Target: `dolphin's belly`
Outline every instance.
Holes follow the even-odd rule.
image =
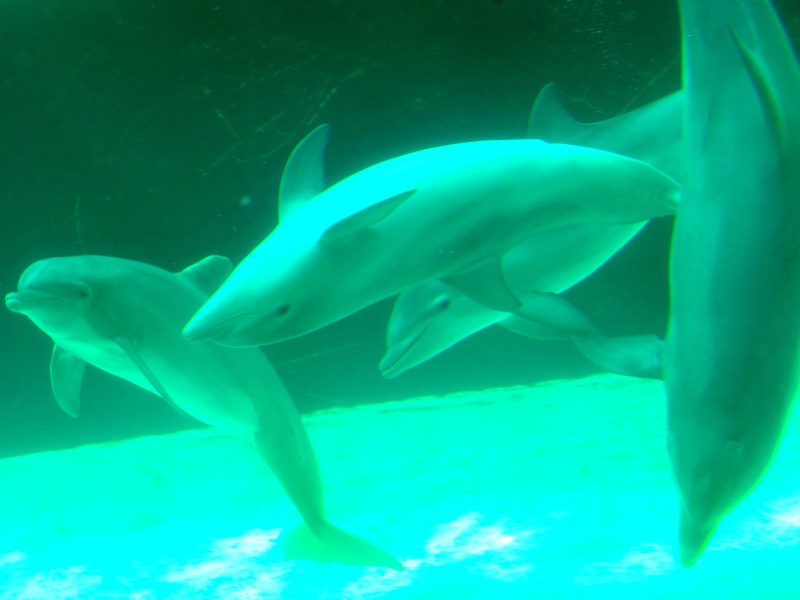
[[[509,287],[519,298],[531,293],[548,292],[560,292],[574,285],[598,269],[644,227],[644,223],[629,225],[609,225],[589,223],[578,225],[545,231],[516,245],[503,255],[502,262],[504,276]]]

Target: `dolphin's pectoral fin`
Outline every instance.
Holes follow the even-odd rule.
[[[442,278],[441,281],[461,292],[472,299],[490,309],[503,312],[514,312],[520,308],[522,303],[510,289],[505,279],[499,257],[483,263],[474,269]]]
[[[147,380],[153,389],[170,405],[180,414],[184,415],[186,414],[174,401],[155,375],[142,358],[128,338],[123,336],[116,336],[114,341],[126,354],[134,363]]]
[[[538,325],[562,332],[569,336],[576,335],[594,334],[598,331],[589,318],[584,313],[565,298],[554,293],[547,292],[543,293],[527,294],[522,305],[514,314],[521,318],[531,321]]]
[[[663,342],[654,335],[612,337],[602,336],[586,315],[563,297],[550,293],[525,295],[524,307],[513,315],[500,322],[502,326],[518,334],[535,339],[565,340],[570,338],[577,348],[595,365],[615,374],[644,378],[662,379],[661,356]]]
[[[70,417],[77,418],[80,412],[80,391],[86,363],[71,353],[54,344],[50,365],[51,385],[57,403]]]
[[[230,274],[233,269],[233,263],[226,257],[215,255],[211,255],[179,272],[178,275],[208,294],[212,294]]]
[[[571,338],[571,334],[555,328],[551,327],[511,314],[497,324],[516,334],[536,340],[567,340]]]
[[[381,201],[345,218],[331,226],[323,233],[320,239],[320,243],[330,245],[340,243],[355,234],[375,225],[387,217],[418,190],[410,190]]]
[[[402,563],[390,554],[371,543],[327,522],[321,525],[317,536],[304,524],[283,532],[279,540],[284,557],[290,560],[298,559],[322,562],[334,562],[359,566],[371,566],[382,567],[398,570],[404,570]]]
[[[730,32],[735,45],[748,73],[763,109],[771,132],[784,157],[788,146],[785,117],[783,113],[783,108],[769,73],[765,68],[757,54],[744,43],[736,32],[731,28]]]
[[[591,335],[577,335],[573,337],[573,343],[593,364],[615,374],[642,378],[657,379],[663,379],[661,360],[663,341],[654,335],[608,337],[597,334]]]
[[[324,155],[329,137],[329,126],[325,124],[319,126],[305,136],[292,152],[284,168],[279,190],[279,220],[284,220],[291,212],[324,190]]]
[[[513,315],[501,321],[500,325],[517,334],[539,340],[571,340],[584,356],[597,366],[615,374],[652,379],[661,379],[661,353],[664,343],[654,335],[646,335],[622,337],[607,337],[599,333],[589,318],[582,311],[562,297],[552,293],[525,295],[525,306]]]

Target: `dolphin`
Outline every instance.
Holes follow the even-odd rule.
[[[722,518],[746,496],[764,475],[777,448],[797,386],[800,355],[800,114],[800,71],[794,52],[769,0],[679,0],[683,41],[685,190],[674,230],[671,255],[671,310],[662,363],[668,402],[668,448],[680,502],[678,557],[682,566],[691,566],[699,559]]]
[[[233,349],[210,343],[191,344],[181,337],[181,327],[233,267],[228,259],[213,255],[176,274],[144,263],[102,256],[76,256],[41,260],[28,267],[21,276],[17,292],[9,293],[5,299],[8,310],[26,315],[55,342],[50,367],[53,392],[59,405],[73,418],[79,415],[79,392],[86,362],[160,396],[193,418],[245,438],[272,469],[303,519],[305,524],[285,534],[282,543],[286,558],[303,558],[400,569],[402,565],[385,551],[333,525],[325,515],[323,487],[316,456],[299,414],[280,379],[263,354],[258,349]]]
[[[552,142],[592,147],[628,156],[650,164],[676,180],[681,180],[682,162],[681,158],[682,138],[683,91],[679,90],[632,110],[601,121],[588,123],[579,122],[572,118],[559,100],[555,83],[547,83],[539,93],[530,112],[527,130],[527,137]]]
[[[625,225],[585,223],[543,231],[510,249],[502,258],[505,279],[513,294],[524,303],[528,300],[540,304],[539,322],[531,321],[533,310],[528,310],[528,318],[490,309],[439,281],[426,282],[401,294],[395,303],[387,330],[387,350],[379,365],[384,376],[393,377],[429,359],[472,334],[494,323],[520,334],[537,339],[572,339],[588,358],[600,366],[621,374],[656,377],[661,375],[660,362],[650,337],[605,338],[583,320],[552,322],[551,316],[564,308],[566,301],[551,296],[576,284],[600,267],[630,240],[646,223],[641,222]],[[571,118],[557,98],[555,87],[551,82],[541,90],[534,104],[529,121],[528,134],[548,141],[582,145],[610,151],[644,161],[679,180],[682,161],[680,157],[683,93],[679,91],[624,114],[597,123],[580,123]]]
[[[544,230],[579,223],[631,224],[676,211],[679,184],[654,168],[639,161],[595,149],[523,139],[463,143],[424,150],[378,163],[322,191],[322,157],[328,134],[327,126],[318,127],[299,144],[286,164],[280,191],[280,223],[241,263],[183,329],[188,340],[213,340],[225,345],[240,346],[268,344],[303,335],[422,282],[440,278],[491,308],[512,311],[525,309],[504,283],[500,257],[508,248]]]
[[[514,247],[503,256],[503,271],[509,288],[525,307],[525,316],[490,309],[439,280],[421,284],[399,295],[392,310],[387,331],[387,350],[380,362],[381,373],[389,379],[429,359],[483,328],[496,323],[513,332],[536,340],[571,340],[596,365],[618,374],[654,378],[660,378],[660,361],[650,352],[655,336],[630,336],[611,338],[604,336],[579,309],[557,294],[585,278],[601,266],[643,227],[644,223],[617,226],[590,224],[546,230],[539,235]]]

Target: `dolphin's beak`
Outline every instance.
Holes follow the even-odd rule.
[[[246,317],[257,313],[237,314],[221,320],[212,319],[201,310],[193,316],[183,329],[182,334],[187,341],[196,342],[213,341],[225,345],[229,343],[234,346],[241,345],[234,342],[243,324],[246,324]]]
[[[426,335],[434,320],[448,308],[449,300],[432,302],[419,316],[419,322],[399,340],[395,340],[388,348],[379,365],[382,375],[388,379],[394,378],[415,365],[403,364],[405,357],[420,340]]]
[[[28,309],[37,305],[40,305],[66,297],[63,295],[59,295],[51,293],[47,291],[29,290],[13,292],[6,295],[5,300],[6,307],[12,312],[23,313]]]
[[[679,521],[679,534],[678,561],[682,567],[688,568],[694,565],[703,553],[713,534],[717,526],[709,527],[701,527],[694,521],[686,510],[682,508]]]
[[[5,302],[6,306],[10,311],[18,313],[22,312],[22,305],[24,304],[24,300],[20,298],[20,294],[17,292],[13,292],[5,295]]]
[[[405,371],[407,367],[399,365],[401,361],[421,336],[419,333],[418,335],[410,336],[401,342],[396,343],[392,347],[388,348],[386,353],[380,362],[379,368],[383,376],[388,379],[394,378]]]
[[[388,379],[393,378],[403,373],[414,365],[407,365],[404,360],[413,347],[424,337],[430,326],[432,319],[425,319],[421,325],[408,334],[401,340],[397,341],[388,348],[386,353],[380,362],[379,367],[383,376]]]
[[[223,335],[226,331],[225,322],[215,324],[207,322],[199,315],[195,315],[186,325],[183,329],[182,334],[185,339],[192,342],[200,342],[213,340]]]

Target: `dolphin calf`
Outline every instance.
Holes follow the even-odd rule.
[[[646,223],[641,222],[625,225],[585,223],[542,231],[509,250],[502,259],[505,280],[513,294],[524,303],[529,299],[540,304],[539,323],[531,321],[533,310],[529,310],[526,318],[488,308],[441,282],[427,282],[400,294],[394,306],[387,331],[387,350],[379,365],[384,376],[393,377],[429,359],[472,334],[496,322],[517,333],[537,339],[572,339],[591,361],[609,370],[628,375],[660,376],[661,367],[648,336],[629,338],[605,338],[586,326],[586,321],[564,321],[558,326],[549,320],[553,313],[562,309],[566,300],[544,299],[550,293],[558,293],[576,284],[601,266],[633,237]],[[553,84],[548,84],[540,92],[531,112],[528,134],[552,142],[572,143],[610,151],[642,160],[679,180],[683,92],[676,92],[632,111],[598,123],[579,123],[570,117],[559,102]]]
[[[280,224],[251,252],[183,329],[187,340],[212,340],[231,346],[261,345],[300,336],[344,317],[378,301],[426,281],[440,278],[491,308],[512,311],[524,309],[504,283],[500,259],[505,250],[543,230],[579,223],[631,224],[676,211],[678,183],[652,167],[635,160],[599,150],[532,140],[487,141],[458,144],[424,150],[376,164],[343,180],[325,190],[321,190],[322,157],[327,137],[326,125],[308,135],[289,157],[280,188]]]
[[[387,331],[387,350],[380,362],[381,373],[389,379],[431,358],[479,330],[496,323],[515,333],[539,340],[572,340],[592,362],[605,369],[620,374],[644,377],[660,377],[660,362],[645,351],[653,344],[649,335],[606,339],[578,308],[556,294],[579,282],[600,267],[646,224],[637,223],[630,225],[608,225],[590,224],[547,230],[509,250],[503,257],[503,271],[508,287],[525,307],[525,316],[490,309],[439,280],[421,284],[399,295],[392,310]]]
[[[20,278],[18,291],[5,296],[7,309],[27,316],[54,341],[51,368],[52,387],[58,404],[73,418],[79,415],[79,395],[85,363],[90,364],[158,395],[177,408],[200,421],[239,435],[251,444],[270,467],[303,518],[304,525],[284,535],[283,545],[286,558],[309,558],[353,564],[402,568],[399,562],[383,550],[333,525],[325,515],[323,487],[315,453],[295,406],[268,360],[257,349],[232,349],[211,343],[191,344],[181,337],[181,327],[233,267],[228,259],[213,255],[177,274],[139,262],[102,256],[78,256],[40,260],[27,268]]]
[[[769,0],[679,0],[683,37],[685,189],[674,232],[671,256],[671,311],[663,361],[668,407],[668,447],[680,500],[679,561],[689,567],[699,559],[721,519],[751,491],[765,472],[777,448],[790,405],[796,393],[800,346],[800,114],[800,68],[784,31]]]

